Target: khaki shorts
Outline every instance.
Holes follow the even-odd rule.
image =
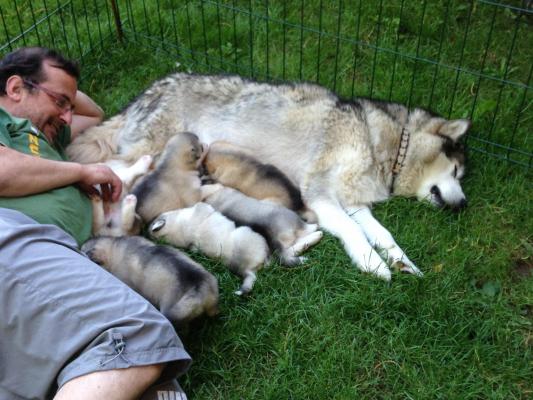
[[[41,225],[17,211],[0,208],[0,399],[44,399],[53,395],[57,389],[70,379],[97,371],[170,362],[165,373],[174,376],[184,373],[190,365],[191,360],[170,322],[142,297],[80,253],[73,238],[55,226]]]

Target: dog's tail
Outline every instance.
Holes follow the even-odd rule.
[[[124,124],[122,116],[118,115],[94,127],[88,129],[76,137],[72,143],[65,149],[70,160],[84,164],[103,162],[113,157],[117,152],[117,136]]]

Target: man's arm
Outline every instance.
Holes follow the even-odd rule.
[[[78,90],[76,96],[74,103],[74,111],[71,124],[71,139],[72,139],[81,132],[88,128],[98,124],[104,119],[104,111],[88,96],[84,93]]]
[[[71,162],[55,161],[24,154],[4,146],[0,145],[0,162],[1,166],[0,181],[0,197],[16,197],[34,194],[77,183],[86,193],[95,193],[94,185],[101,184],[102,194],[105,200],[118,201],[122,188],[122,183],[118,176],[107,166],[103,164],[82,164]]]

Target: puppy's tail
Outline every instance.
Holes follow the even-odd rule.
[[[70,160],[84,164],[103,162],[109,159],[117,153],[117,137],[118,133],[124,124],[120,115],[119,115],[94,127],[88,129],[76,137],[72,143],[67,147],[66,152]]]

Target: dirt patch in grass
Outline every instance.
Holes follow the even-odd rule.
[[[513,270],[512,269],[513,274],[516,279],[523,279],[528,278],[533,275],[533,259],[529,258],[525,259],[521,259],[515,262]]]

